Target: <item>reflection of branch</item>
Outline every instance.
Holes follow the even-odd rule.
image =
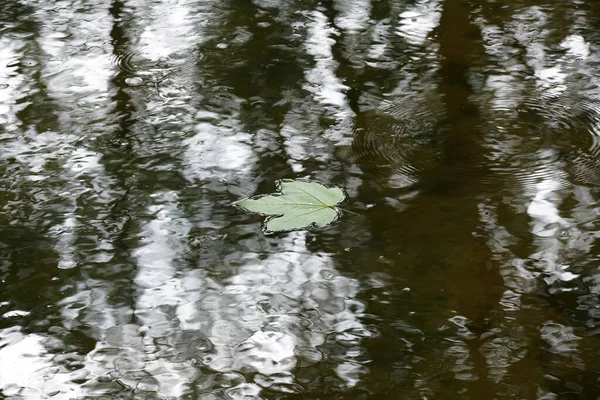
[[[166,101],[166,98],[161,94],[159,86],[159,82],[154,82],[154,85],[156,89],[158,96],[162,98],[162,99]]]
[[[170,75],[175,71],[172,70],[165,73],[164,73],[162,78],[158,80],[151,79],[150,82],[151,83],[153,84],[156,90],[159,97],[166,101],[168,99],[161,94],[159,84],[162,82]]]
[[[600,221],[600,218],[594,218],[594,219],[586,221],[576,223],[568,226],[568,228],[572,228],[582,226],[580,225],[585,225],[590,223],[594,223]]]
[[[123,388],[128,391],[134,392],[137,388],[137,386],[136,384],[136,388],[132,388],[132,387],[124,383],[119,379],[115,379],[114,382],[115,382]]]

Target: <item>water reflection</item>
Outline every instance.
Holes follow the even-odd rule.
[[[191,399],[374,398],[598,398],[598,277],[597,271],[599,110],[597,28],[600,18],[594,2],[376,1],[371,0],[212,2],[157,0],[62,0],[50,3],[7,1],[0,6],[0,249],[0,394],[8,398],[187,398]],[[361,215],[347,215],[327,230],[263,236],[257,217],[241,214],[230,204],[238,198],[271,191],[279,178],[309,178],[345,187],[352,199],[346,206]]]

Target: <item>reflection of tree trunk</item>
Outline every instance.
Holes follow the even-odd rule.
[[[469,203],[461,202],[462,215],[455,225],[456,229],[451,234],[458,238],[456,243],[473,244],[455,252],[462,253],[463,264],[455,265],[448,265],[447,275],[457,313],[473,322],[466,326],[475,334],[473,339],[465,340],[475,367],[475,376],[486,370],[485,361],[479,351],[481,344],[480,335],[489,330],[490,310],[497,308],[502,280],[495,266],[490,262],[491,256],[488,248],[483,244],[474,243],[473,232],[477,231],[479,220],[477,203],[478,179],[483,178],[485,161],[483,156],[485,149],[481,147],[479,138],[481,122],[477,105],[472,103],[471,98],[473,90],[469,80],[476,62],[484,53],[480,31],[470,20],[470,6],[468,1],[445,1],[438,31],[442,61],[440,72],[441,79],[439,90],[445,104],[446,112],[446,119],[441,125],[443,145],[442,166],[445,170],[444,175],[449,176],[448,190],[452,191],[465,189],[469,192],[460,196],[461,200],[470,199]],[[471,183],[470,188],[463,187],[464,183]],[[456,215],[458,210],[453,210],[452,214]]]
[[[125,80],[127,77],[123,71],[118,71],[112,81],[118,90],[113,98],[116,104],[116,110],[120,118],[119,129],[115,131],[121,138],[117,146],[125,146],[128,152],[131,148],[131,144],[127,139],[134,121],[132,114],[134,110],[130,97],[126,90]],[[122,12],[125,6],[123,2],[119,0],[114,0],[109,10],[114,22],[110,35],[112,40],[114,56],[118,59],[130,47],[123,24],[123,17]]]
[[[47,83],[43,77],[45,60],[40,56],[44,53],[40,49],[41,28],[36,18],[30,18],[37,11],[34,7],[14,1],[8,1],[0,6],[0,26],[4,27],[0,33],[0,37],[10,38],[13,33],[20,35],[26,32],[31,34],[23,46],[17,46],[18,51],[20,57],[18,61],[12,60],[7,65],[20,65],[19,75],[25,76],[34,90],[25,90],[22,84],[13,76],[2,76],[2,83],[8,83],[11,87],[18,87],[18,93],[23,95],[13,100],[18,104],[29,104],[17,112],[16,115],[20,122],[20,129],[24,132],[34,125],[38,133],[49,131],[59,131],[60,127],[57,111],[59,107],[52,97],[48,95]],[[5,132],[6,126],[0,123],[0,133]],[[16,24],[13,22],[25,20],[29,22]],[[35,61],[30,65],[26,65],[28,61]]]
[[[13,90],[13,97],[2,100],[8,112],[0,112],[0,136],[3,136],[0,149],[0,257],[0,276],[2,287],[3,300],[8,300],[15,309],[30,310],[40,306],[40,300],[23,287],[42,288],[49,307],[61,298],[60,283],[52,279],[56,274],[57,256],[53,249],[56,239],[48,234],[48,222],[60,217],[60,206],[44,209],[31,202],[32,198],[42,198],[40,184],[29,180],[27,176],[30,172],[27,163],[32,157],[32,150],[20,154],[20,160],[16,160],[10,150],[16,143],[26,143],[44,133],[61,131],[57,111],[60,107],[49,94],[44,75],[45,60],[40,49],[41,27],[36,17],[36,5],[27,5],[19,1],[5,0],[0,3],[0,38],[3,45],[11,44],[4,56],[13,52],[14,59],[1,59],[3,69],[0,84]],[[44,318],[54,310],[46,307],[43,314],[34,313],[35,318]],[[26,61],[35,61],[28,66]]]
[[[112,98],[115,105],[114,113],[118,116],[119,120],[107,144],[102,151],[104,168],[118,183],[118,196],[111,206],[107,219],[109,223],[117,228],[113,236],[112,241],[118,249],[114,254],[113,262],[122,265],[135,265],[131,260],[128,247],[123,243],[131,234],[130,228],[131,224],[128,215],[131,209],[130,190],[132,183],[130,174],[134,171],[131,136],[136,119],[133,114],[135,110],[125,83],[126,75],[124,71],[118,70],[112,80],[115,90]],[[115,60],[119,58],[130,46],[126,33],[124,13],[125,3],[119,0],[114,0],[111,5],[109,11],[113,19],[113,24],[110,34]],[[129,280],[124,280],[121,288],[115,288],[115,292],[119,294],[119,299],[125,302],[133,309],[135,306]],[[133,271],[122,271],[123,276]],[[115,66],[118,67],[119,61],[115,61]]]
[[[396,292],[395,305],[387,310],[386,320],[394,322],[381,324],[382,340],[371,340],[365,344],[378,358],[378,365],[410,365],[413,352],[429,362],[412,365],[414,377],[401,379],[418,381],[423,377],[443,374],[448,377],[475,380],[456,383],[474,397],[490,391],[490,387],[483,388],[487,371],[486,361],[480,353],[480,335],[490,330],[489,321],[494,319],[494,311],[498,306],[503,283],[486,242],[473,236],[480,224],[478,205],[481,188],[481,166],[485,165],[482,155],[484,151],[479,139],[481,122],[477,106],[471,102],[473,91],[470,82],[472,71],[483,54],[480,31],[470,22],[469,2],[448,0],[444,6],[437,34],[441,64],[438,77],[438,93],[443,102],[443,112],[426,114],[445,116],[432,131],[432,137],[438,133],[442,136],[438,146],[441,158],[439,167],[433,167],[435,176],[415,194],[414,201],[403,197],[397,204],[408,207],[404,212],[385,206],[385,202],[373,194],[374,190],[365,181],[363,198],[372,198],[377,206],[367,213],[373,238],[369,243],[383,255],[374,270],[387,273],[411,291]],[[438,338],[428,335],[421,341],[419,332],[436,332],[441,326],[446,330]],[[443,392],[437,379],[422,383],[434,391]],[[366,267],[374,263],[358,254],[353,262]],[[391,204],[398,197],[385,188],[377,191],[379,195],[385,191]],[[382,370],[384,386],[396,379]],[[357,126],[364,126],[368,116],[364,114],[357,116]],[[382,306],[375,301],[369,303],[369,310],[376,310]],[[443,372],[438,371],[435,360],[444,364]],[[385,168],[377,164],[373,169],[380,173]],[[415,98],[422,99],[426,93],[415,93]],[[409,342],[412,346],[409,352],[403,344]],[[354,141],[362,140],[359,132]],[[415,157],[409,163],[420,162]],[[411,303],[412,296],[419,301]],[[436,40],[433,33],[429,40]],[[415,312],[411,317],[407,310]]]
[[[481,41],[481,35],[479,29],[470,22],[470,10],[468,1],[445,1],[438,31],[440,47],[439,53],[442,58],[440,71],[441,81],[439,90],[446,107],[446,120],[442,124],[445,143],[443,157],[444,169],[450,168],[450,174],[455,173],[461,176],[472,176],[475,169],[479,167],[483,150],[478,143],[478,134],[479,112],[476,104],[471,103],[471,97],[473,90],[469,82],[469,74],[474,64],[474,60],[482,56],[484,52]]]

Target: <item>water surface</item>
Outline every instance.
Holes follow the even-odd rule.
[[[155,0],[58,0],[51,2],[3,0],[0,13],[0,398],[20,399],[597,399],[600,395],[600,263],[596,253],[600,231],[600,10],[594,1],[425,0],[243,1]],[[310,179],[346,188],[350,198],[344,207],[354,211],[326,230],[263,235],[258,216],[243,213],[230,204],[240,198],[273,191],[276,179]]]

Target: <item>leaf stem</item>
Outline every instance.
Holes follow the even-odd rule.
[[[353,215],[360,216],[361,214],[354,212],[340,207],[336,207],[343,211]]]

